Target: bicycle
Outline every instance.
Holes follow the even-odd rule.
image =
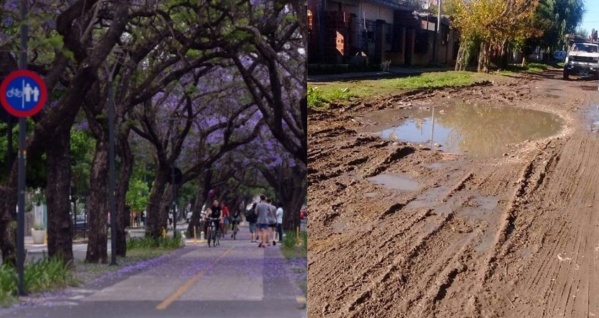
[[[208,233],[207,237],[208,247],[211,247],[211,241],[212,243],[212,247],[219,245],[219,232],[218,228],[219,228],[218,224],[219,220],[218,218],[209,218],[206,222],[210,222],[208,228]]]
[[[9,90],[7,90],[6,94],[8,98],[12,98],[14,96],[18,97],[16,98],[21,98],[22,96],[22,92],[18,89],[12,88]]]

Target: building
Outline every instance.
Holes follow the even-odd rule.
[[[349,63],[354,55],[361,54],[366,55],[371,62],[376,63],[389,60],[395,65],[425,65],[435,62],[433,53],[436,52],[435,37],[436,20],[435,16],[415,12],[410,8],[391,0],[308,0],[308,20],[309,36],[308,55],[309,63]],[[442,18],[441,27],[442,38],[441,43],[440,62],[449,64],[455,61],[455,39],[447,18]]]

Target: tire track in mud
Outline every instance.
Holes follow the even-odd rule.
[[[589,298],[588,293],[578,297],[574,293],[579,291],[581,285],[590,286],[589,278],[594,278],[596,284],[596,277],[586,277],[582,269],[591,267],[590,261],[594,252],[592,245],[588,244],[589,238],[597,235],[593,235],[596,222],[592,222],[594,215],[592,206],[596,204],[596,191],[592,179],[597,180],[597,165],[591,156],[598,150],[596,144],[587,146],[588,140],[577,140],[575,145],[568,144],[565,150],[565,167],[559,166],[563,174],[568,174],[570,183],[560,184],[553,192],[567,187],[574,190],[567,193],[562,206],[566,212],[577,214],[571,215],[566,234],[559,237],[558,243],[560,248],[557,252],[566,253],[563,257],[571,255],[571,260],[565,261],[560,260],[558,268],[554,271],[554,277],[560,278],[559,284],[554,284],[554,289],[548,298],[552,305],[546,312],[546,316],[551,316],[559,313],[568,316],[572,314],[582,315],[582,311],[589,316],[589,301],[584,300]],[[583,152],[573,152],[568,150],[575,146]],[[576,160],[580,165],[569,164],[570,160]],[[569,209],[565,208],[567,204],[571,205]],[[583,291],[590,288],[583,287]],[[575,305],[582,302],[582,305]],[[571,167],[575,167],[574,172]],[[555,256],[547,255],[554,258]]]
[[[500,268],[501,261],[510,251],[513,246],[514,237],[518,237],[521,232],[526,226],[516,228],[516,223],[520,221],[518,212],[527,202],[527,197],[543,184],[550,164],[553,160],[553,156],[543,162],[545,151],[541,149],[530,159],[529,159],[520,172],[509,200],[501,215],[500,221],[495,231],[495,236],[492,246],[487,252],[481,267],[477,270],[478,283],[473,286],[472,299],[462,299],[462,308],[470,308],[470,314],[475,315],[481,315],[480,308],[492,307],[480,298],[481,292],[487,285],[487,283],[495,274],[496,269]],[[503,265],[504,272],[498,274],[505,279],[510,280],[507,273],[508,269],[507,263]],[[506,294],[502,296],[514,307],[516,307]],[[492,228],[489,227],[487,235],[491,234]],[[494,293],[498,295],[502,292],[495,291]],[[536,163],[542,161],[540,165]]]
[[[515,211],[519,216],[518,233],[525,236],[517,248],[523,247],[522,242],[530,241],[525,233],[536,233],[540,240],[538,251],[530,261],[513,265],[522,266],[517,276],[523,278],[520,283],[518,278],[512,280],[514,286],[509,290],[512,295],[520,295],[521,301],[516,303],[518,313],[522,316],[539,317],[555,317],[559,315],[569,317],[588,316],[597,305],[597,301],[592,301],[589,292],[597,282],[596,271],[590,270],[596,265],[594,245],[589,242],[597,242],[596,225],[597,214],[592,207],[598,204],[595,183],[599,179],[598,166],[594,157],[599,150],[599,145],[582,136],[577,136],[567,142],[562,151],[553,152],[544,165],[540,164],[535,165],[535,169],[542,172],[536,174],[541,184],[531,188],[533,193],[527,193],[526,198],[531,201],[528,210],[524,205]],[[509,261],[509,251],[507,243],[498,255],[497,266],[505,267]],[[487,281],[489,287],[495,285],[498,281]]]
[[[519,180],[517,182],[518,185],[512,193],[510,203],[504,211],[502,220],[495,237],[493,247],[487,255],[485,265],[481,270],[480,276],[481,278],[481,287],[493,274],[498,256],[506,251],[506,246],[504,245],[512,233],[517,216],[517,211],[527,194],[527,189],[531,184],[535,187],[539,185],[543,177],[539,174],[535,175],[535,162],[540,157],[538,152],[525,166],[521,172]]]
[[[418,232],[413,232],[405,233],[407,232],[415,227],[420,225],[420,221],[424,219],[428,216],[429,212],[428,210],[416,214],[415,219],[410,223],[405,225],[403,228],[401,227],[380,244],[378,249],[370,248],[365,255],[361,255],[365,259],[377,259],[379,260],[376,265],[368,267],[358,275],[359,278],[372,276],[374,272],[381,267],[382,262],[390,257],[393,253],[393,249],[388,249],[386,254],[382,255],[383,256],[378,255],[378,251],[383,247],[387,245],[391,245],[397,243],[397,240],[403,237],[403,235],[407,234],[409,239]],[[336,292],[336,298],[340,299],[345,297],[347,293],[354,291],[359,288],[361,284],[360,280],[355,279],[354,281]],[[373,233],[365,229],[360,235],[356,235],[354,239],[343,244],[347,246],[354,246],[359,241],[364,240],[364,237],[368,234],[380,234],[378,233]],[[330,265],[335,266],[333,265],[338,261],[333,257]],[[336,279],[335,277],[331,277],[331,279]],[[377,228],[377,232],[381,231]]]
[[[389,251],[382,261],[378,261],[371,269],[376,268],[377,269],[386,268],[386,270],[381,271],[376,275],[372,274],[370,269],[367,273],[363,273],[360,277],[371,276],[377,277],[368,284],[367,284],[358,292],[354,294],[350,301],[345,307],[345,312],[352,315],[348,317],[357,317],[364,314],[364,309],[362,305],[366,303],[368,299],[374,296],[380,299],[385,297],[385,292],[392,283],[398,279],[408,285],[410,278],[418,276],[413,274],[403,278],[403,272],[407,272],[418,262],[413,262],[427,246],[437,234],[450,224],[455,215],[454,210],[443,217],[431,226],[428,224],[423,224],[424,227],[430,227],[424,235],[418,235],[421,231],[412,227],[411,232],[414,234],[409,238],[403,238],[404,245],[400,247],[396,247],[395,250],[408,250],[405,256],[399,254],[395,257],[390,264],[384,262],[394,251]],[[449,197],[464,188],[465,184],[472,179],[474,173],[470,172],[458,180],[460,181],[443,197],[439,199],[437,204],[448,201]],[[435,272],[452,265],[442,261],[436,261],[436,266],[432,266],[424,275],[428,281],[434,280]],[[440,259],[450,259],[459,257],[461,253],[455,254],[454,249],[447,249],[442,253]],[[415,299],[406,299],[408,306],[424,296],[420,293]],[[435,295],[441,293],[441,288],[445,289],[447,286],[443,284],[439,284]],[[424,216],[432,214],[433,209],[428,209],[424,211]],[[418,236],[413,244],[409,244],[414,236]],[[456,247],[463,244],[464,242],[453,243]],[[469,242],[474,237],[471,234]],[[342,293],[348,292],[345,289]],[[426,221],[425,217],[422,221]]]

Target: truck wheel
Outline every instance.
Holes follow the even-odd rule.
[[[569,74],[565,69],[563,72],[563,79],[565,80],[569,80]]]

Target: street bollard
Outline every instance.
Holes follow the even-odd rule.
[[[205,236],[204,231],[201,231],[200,234],[200,240],[202,243],[205,239]]]
[[[300,235],[299,227],[297,227],[296,230],[296,246],[300,246],[300,237],[299,233]]]
[[[163,239],[166,238],[167,233],[165,228],[163,226],[162,231],[162,237]]]
[[[197,230],[195,226],[194,227],[194,244],[197,244],[198,243],[197,238]]]

